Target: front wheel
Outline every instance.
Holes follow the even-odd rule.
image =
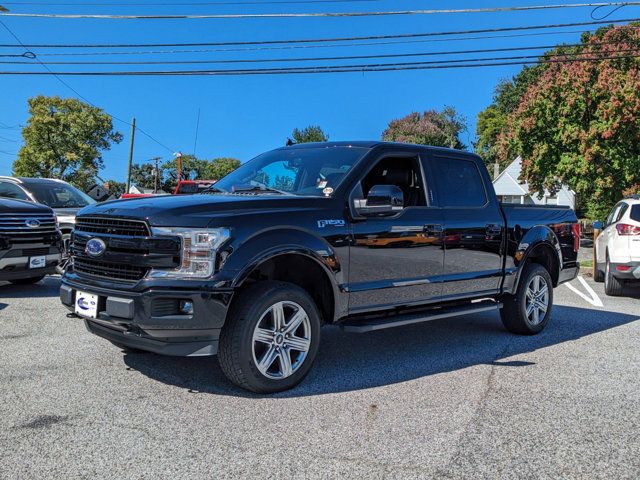
[[[313,300],[306,291],[291,283],[266,281],[254,284],[238,295],[233,304],[226,322],[221,332],[218,359],[223,372],[235,384],[245,389],[259,393],[271,393],[289,389],[301,382],[309,371],[316,356],[320,341],[320,315]]]
[[[513,333],[531,335],[541,332],[549,321],[553,303],[553,283],[547,270],[541,264],[531,263],[524,268],[515,294],[506,296],[501,313],[501,319],[506,329]]]

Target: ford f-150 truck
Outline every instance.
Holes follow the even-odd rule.
[[[48,274],[55,273],[56,267],[61,260],[62,244],[61,233],[57,225],[57,221],[51,208],[26,201],[0,198],[0,282],[7,281],[17,284],[28,284],[37,282]]]
[[[377,142],[335,142],[290,146],[267,152],[242,165],[203,194],[121,200],[88,207],[79,212],[72,240],[72,265],[61,280],[61,302],[83,319],[88,330],[121,347],[179,356],[217,355],[223,371],[237,385],[256,392],[276,392],[293,387],[307,375],[318,350],[322,325],[337,324],[347,331],[364,332],[487,311],[498,311],[507,330],[524,335],[540,333],[550,320],[554,287],[578,274],[579,226],[574,212],[568,208],[501,205],[496,198],[489,175],[481,159],[473,154],[441,148]]]

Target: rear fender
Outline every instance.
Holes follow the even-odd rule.
[[[556,235],[550,227],[543,225],[538,225],[530,229],[520,241],[513,255],[514,263],[516,267],[516,272],[511,291],[514,292],[517,290],[523,269],[531,255],[539,248],[543,247],[553,252],[554,258],[557,262],[557,272],[550,272],[555,284],[557,283],[559,273],[563,267],[563,263],[560,243]]]

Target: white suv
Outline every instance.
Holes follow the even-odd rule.
[[[605,281],[605,291],[607,295],[617,296],[622,294],[624,284],[628,281],[640,281],[640,196],[635,195],[618,202],[610,213],[604,225],[599,222],[594,222],[594,228],[603,229],[594,245],[596,256],[596,268],[595,281]]]

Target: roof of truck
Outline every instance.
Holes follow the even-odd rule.
[[[300,149],[317,148],[346,147],[363,148],[370,149],[382,146],[406,148],[410,147],[413,148],[424,148],[435,151],[448,152],[455,152],[469,155],[473,155],[473,153],[467,151],[448,148],[417,144],[413,144],[396,142],[374,141],[332,141],[330,142],[314,142],[297,144],[281,147],[281,149]]]

